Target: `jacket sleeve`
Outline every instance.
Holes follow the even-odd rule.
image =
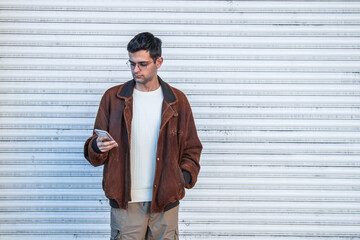
[[[87,140],[84,145],[84,157],[88,160],[90,164],[96,167],[104,164],[108,157],[108,152],[103,153],[98,150],[99,149],[93,148],[96,143],[97,135],[96,135],[93,130],[93,135],[89,138]],[[108,114],[109,116],[107,109],[108,109],[107,105],[108,101],[106,100],[106,96],[104,95],[100,103],[94,126],[94,130],[96,127],[97,129],[108,130]]]
[[[200,157],[202,149],[202,145],[198,137],[193,115],[189,104],[188,106],[186,120],[186,124],[185,128],[186,128],[183,144],[182,156],[181,157],[180,168],[184,171],[188,172],[190,175],[190,179],[189,177],[190,182],[185,187],[189,189],[193,187],[197,181],[197,177],[199,173],[200,169]]]

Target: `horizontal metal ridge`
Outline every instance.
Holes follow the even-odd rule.
[[[333,51],[339,49],[358,49],[360,45],[357,37],[320,37],[300,36],[293,38],[292,36],[282,37],[271,36],[267,37],[249,37],[243,36],[239,37],[223,36],[207,36],[207,41],[203,42],[203,37],[199,36],[176,35],[178,36],[167,35],[169,36],[160,36],[163,40],[164,54],[172,50],[175,51],[180,48],[201,51],[202,48],[227,50],[248,49],[314,49],[312,50],[331,49]],[[127,54],[125,49],[128,41],[131,36],[123,36],[79,35],[75,37],[70,35],[42,35],[2,34],[0,37],[0,46],[17,47],[55,47],[60,48],[73,47],[77,47],[79,52],[83,48],[110,48],[117,52]],[[221,52],[217,52],[216,55],[221,54]]]
[[[208,25],[196,25],[152,24],[151,27],[154,34],[158,36],[203,36],[222,37],[226,36],[233,37],[248,37],[252,36],[265,37],[278,37],[282,36],[293,37],[299,36],[306,37],[356,37],[360,35],[360,26],[356,25],[342,25],[341,27],[334,25],[318,25],[320,26],[292,24],[288,25],[234,25]],[[66,26],[65,28],[63,23],[10,23],[4,22],[0,31],[1,34],[46,35],[83,35],[122,36],[133,36],[138,33],[135,29],[141,29],[143,24],[90,24],[73,23]],[[172,29],[170,30],[163,30],[165,29]]]
[[[187,48],[165,49],[166,54],[164,57],[166,62],[176,60],[222,61],[231,60],[269,60],[274,61],[278,60],[301,61],[356,61],[360,60],[360,50],[354,49],[333,49],[330,53],[328,49],[277,49],[275,45],[273,49],[223,49],[220,54],[218,49],[202,47],[198,49]],[[16,46],[18,47],[0,46],[1,51],[0,56],[4,58],[8,58],[12,59],[16,58],[23,59],[66,59],[88,59],[86,60],[116,59],[125,63],[128,58],[126,52],[117,50],[116,48],[106,47],[57,47],[32,47],[28,46],[24,47]]]
[[[83,1],[72,3],[67,2],[63,0],[55,3],[49,2],[45,4],[41,1],[31,1],[18,0],[14,1],[1,1],[0,9],[15,10],[40,11],[58,11],[113,12],[171,12],[187,12],[202,13],[200,12],[215,13],[219,12],[228,13],[242,13],[246,12],[277,13],[303,13],[356,13],[360,11],[359,3],[355,1],[346,1],[346,3],[328,1],[325,8],[322,2],[309,1],[307,2],[296,2],[291,1],[283,2],[278,2],[274,1],[264,2],[260,5],[253,1],[231,2],[201,1],[196,1],[189,6],[187,1],[178,1],[174,2],[168,1],[157,2],[141,1],[136,2],[140,5],[135,7],[132,2],[120,2],[105,0],[101,4],[90,1]]]
[[[356,25],[360,23],[360,18],[355,14],[333,13],[290,13],[282,12],[281,14],[267,13],[250,13],[242,12],[241,14],[237,13],[219,13],[213,12],[210,16],[208,12],[190,12],[186,13],[178,11],[176,13],[172,12],[160,12],[154,15],[152,11],[145,11],[136,18],[132,18],[134,13],[125,11],[113,12],[104,13],[100,11],[96,12],[72,11],[37,11],[3,10],[0,18],[0,22],[51,23],[92,23],[115,24],[139,24],[143,23],[150,24],[191,24],[208,25],[212,24],[227,25],[231,25],[262,24],[266,25],[281,24],[309,25],[324,24],[333,25],[337,24],[342,25]],[[358,6],[358,11],[360,11],[360,6]]]

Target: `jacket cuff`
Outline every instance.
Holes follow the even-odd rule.
[[[92,143],[92,148],[95,152],[99,154],[104,153],[102,152],[101,152],[97,145],[97,138],[95,138]]]
[[[185,186],[189,185],[190,184],[192,179],[191,175],[188,171],[184,170],[182,170],[183,175],[185,180]]]

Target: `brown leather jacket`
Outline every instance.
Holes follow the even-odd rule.
[[[162,108],[161,122],[157,148],[155,176],[153,186],[153,195],[151,207],[151,212],[162,212],[166,210],[166,206],[178,201],[185,196],[185,188],[191,188],[195,185],[200,168],[199,162],[202,146],[197,133],[191,109],[186,96],[179,90],[170,86],[159,78],[164,97]],[[94,128],[106,130],[110,133],[119,146],[105,153],[101,153],[96,147],[95,141],[98,135],[95,134],[87,140],[84,146],[84,157],[94,166],[99,166],[104,164],[103,175],[103,187],[106,197],[116,202],[119,207],[126,209],[129,201],[131,201],[130,152],[130,141],[133,99],[132,95],[135,84],[134,79],[123,84],[111,88],[106,91],[101,100],[94,126]],[[183,172],[189,173],[191,177],[186,185]]]

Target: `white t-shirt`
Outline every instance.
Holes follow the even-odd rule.
[[[130,156],[131,166],[130,164],[131,172],[131,192],[132,202],[146,202],[152,200],[152,193],[156,162],[156,157],[157,145],[161,121],[161,113],[163,98],[164,97],[160,86],[157,90],[149,92],[145,92],[134,89],[133,96],[133,116],[131,128],[131,135]]]

